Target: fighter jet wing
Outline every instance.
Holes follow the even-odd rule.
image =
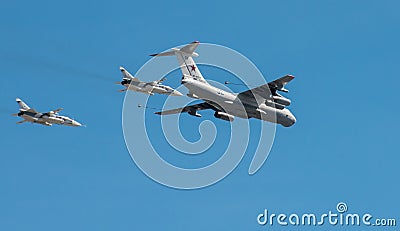
[[[41,124],[47,126],[52,126],[52,124],[47,122],[37,121],[33,122],[36,123]]]
[[[56,114],[62,110],[63,110],[63,108],[60,108],[53,110],[42,114],[47,115],[49,116],[50,115]]]
[[[55,113],[57,113],[61,111],[62,109],[63,111],[63,108],[59,108],[52,111]]]
[[[254,95],[258,95],[265,99],[267,99],[271,98],[271,94],[276,94],[274,93],[278,90],[279,91],[288,92],[288,90],[284,88],[287,83],[288,83],[295,78],[291,75],[287,75],[285,76],[273,81],[255,88],[242,92],[238,94],[239,98],[245,97],[254,98]]]
[[[155,112],[155,114],[162,115],[178,114],[179,113],[187,112],[191,113],[196,114],[196,111],[201,110],[209,109],[213,109],[213,106],[212,106],[206,102],[204,102],[202,103],[196,104],[180,108],[179,108],[168,110],[157,112]]]

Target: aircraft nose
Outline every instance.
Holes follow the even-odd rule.
[[[80,122],[74,121],[72,123],[73,126],[82,126],[82,124],[78,123]]]
[[[172,95],[175,96],[181,96],[184,95],[180,92],[176,90],[173,90]]]
[[[296,119],[294,115],[290,113],[289,117],[288,115],[289,122],[289,126],[291,126],[296,123]]]
[[[296,123],[297,120],[296,119],[293,115],[291,119],[292,121],[292,125]]]
[[[286,127],[289,127],[296,123],[296,119],[294,115],[292,113],[288,112],[285,116],[285,118],[286,119],[282,120],[282,125]]]

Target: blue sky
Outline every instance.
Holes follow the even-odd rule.
[[[396,89],[400,84],[398,74],[400,47],[400,20],[397,1],[265,1],[234,3],[230,1],[175,2],[133,1],[70,1],[65,2],[45,1],[3,2],[0,12],[1,37],[0,62],[0,115],[1,119],[0,204],[0,230],[266,230],[284,230],[290,227],[262,227],[257,224],[256,216],[266,208],[277,213],[310,212],[321,213],[333,210],[339,201],[346,202],[351,212],[371,213],[378,217],[400,219],[398,175],[400,158],[398,154],[398,93]],[[297,77],[289,86],[292,103],[290,107],[297,118],[297,123],[291,128],[278,127],[274,145],[267,161],[258,173],[252,176],[246,174],[253,155],[246,155],[236,170],[221,182],[203,189],[187,191],[173,189],[157,184],[142,173],[132,161],[124,142],[121,123],[124,94],[115,91],[121,88],[112,83],[121,79],[118,68],[121,64],[134,74],[149,58],[149,54],[196,40],[224,45],[242,53],[254,62],[268,80],[290,73]],[[18,119],[9,115],[17,111],[15,97],[20,97],[37,110],[45,111],[61,107],[65,108],[64,113],[86,124],[86,129],[55,126],[49,128],[31,124],[15,125]],[[183,126],[187,128],[199,122],[197,118],[184,116]],[[351,228],[337,226],[328,229],[365,230],[362,226]],[[210,152],[205,162],[212,160],[218,153]],[[204,68],[203,75],[212,74],[212,70]],[[177,86],[171,75],[168,83]],[[211,113],[205,113],[206,118],[214,120]],[[293,230],[308,230],[308,227],[297,227]]]

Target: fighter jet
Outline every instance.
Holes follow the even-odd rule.
[[[17,122],[17,124],[21,124],[25,122],[28,122],[41,124],[47,126],[51,126],[54,124],[64,125],[69,126],[76,127],[83,126],[80,123],[66,116],[58,115],[59,110],[60,111],[64,109],[60,108],[59,108],[55,110],[43,113],[39,112],[38,113],[35,109],[31,108],[19,98],[16,98],[16,102],[18,103],[20,110],[19,108],[19,113],[15,114],[12,115],[14,116],[18,116],[24,119],[24,120]]]
[[[243,118],[254,118],[279,124],[288,127],[292,126],[296,121],[295,116],[285,107],[290,105],[291,101],[278,93],[278,91],[285,92],[289,92],[284,86],[295,78],[290,74],[276,80],[252,89],[239,93],[230,93],[209,84],[204,78],[192,57],[196,57],[199,55],[194,52],[200,43],[196,41],[181,48],[174,48],[170,51],[152,55],[150,56],[176,56],[180,65],[183,76],[181,82],[190,92],[186,95],[192,98],[203,100],[203,102],[185,107],[169,110],[157,112],[154,114],[163,115],[174,114],[186,112],[191,116],[201,117],[198,111],[207,109],[211,109],[215,111],[214,116],[217,118],[228,121],[233,121],[235,116]]]
[[[163,78],[159,80],[150,82],[143,82],[141,81],[137,78],[132,76],[127,70],[122,67],[120,67],[120,71],[121,71],[123,76],[123,80],[120,82],[116,82],[116,84],[120,84],[126,87],[125,89],[121,90],[118,91],[123,92],[124,92],[128,90],[132,90],[134,91],[152,95],[154,95],[154,93],[170,95],[175,96],[182,96],[182,93],[168,86],[162,84],[162,82],[166,80],[166,78]]]

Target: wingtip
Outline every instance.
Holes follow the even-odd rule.
[[[121,66],[119,68],[121,72],[126,70],[125,69],[125,68]]]
[[[197,40],[195,41],[193,41],[192,44],[201,43]]]
[[[22,100],[20,98],[16,98],[16,102],[20,102]]]
[[[158,55],[158,53],[154,54],[152,54],[148,55],[153,57]]]

